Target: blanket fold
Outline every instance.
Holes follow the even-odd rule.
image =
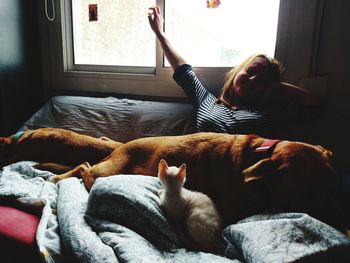
[[[92,218],[101,218],[111,222],[118,223],[133,230],[143,236],[147,239],[153,241],[156,246],[163,249],[169,249],[176,248],[179,244],[174,229],[165,218],[158,205],[158,197],[157,193],[160,188],[160,183],[156,178],[145,176],[140,176],[135,180],[135,176],[125,175],[119,175],[106,178],[98,178],[91,190],[89,197],[89,201],[86,213],[85,218],[90,224],[94,225]]]
[[[264,262],[293,262],[297,261],[308,262],[345,262],[350,261],[350,240],[344,235],[337,230],[304,213],[280,213],[278,214],[254,215],[226,228],[223,234],[230,244],[236,248],[238,247],[246,262],[257,262],[257,259],[264,259]],[[330,260],[334,255],[335,250],[338,255],[339,261]]]
[[[60,227],[62,241],[68,254],[66,256],[70,262],[89,262],[93,263],[97,262],[106,263],[111,263],[118,262],[113,251],[109,246],[104,244],[102,241],[84,219],[84,215],[86,208],[88,197],[88,193],[84,187],[77,178],[70,178],[59,182],[58,214],[58,219]]]

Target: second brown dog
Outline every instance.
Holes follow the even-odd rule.
[[[94,164],[99,162],[122,144],[114,141],[105,137],[97,138],[77,133],[69,130],[57,128],[42,128],[34,130],[27,130],[8,137],[0,137],[0,167],[19,161],[29,160],[39,162],[54,162],[46,166],[53,172],[67,171],[84,162],[88,162]],[[45,168],[45,166],[38,165],[38,167]]]

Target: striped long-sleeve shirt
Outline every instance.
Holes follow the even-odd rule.
[[[192,102],[196,111],[196,125],[197,131],[206,131],[227,133],[234,134],[257,134],[264,137],[274,137],[277,133],[278,121],[269,114],[257,110],[253,110],[245,108],[233,109],[229,108],[223,104],[217,102],[217,98],[211,93],[206,90],[193,71],[192,66],[185,64],[177,68],[174,73],[173,78],[183,89]]]

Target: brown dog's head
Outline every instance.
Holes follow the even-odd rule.
[[[339,228],[340,223],[337,217],[341,217],[342,209],[338,203],[338,195],[339,181],[331,164],[330,158],[332,153],[321,146],[316,146],[299,142],[282,141],[277,144],[270,157],[261,160],[243,171],[244,181],[248,183],[253,181],[257,184],[261,183],[261,186],[265,188],[265,192],[269,193],[270,205],[274,208],[280,208],[295,212],[303,212],[308,213],[313,216]]]
[[[320,176],[316,176],[317,178],[312,177],[316,170],[327,167],[328,172],[332,173],[333,169],[331,165],[330,157],[332,156],[332,152],[318,145],[316,146],[300,142],[280,141],[275,147],[275,148],[269,157],[263,159],[254,164],[243,171],[244,181],[248,182],[252,180],[265,179],[271,178],[275,176],[283,176],[285,180],[291,180],[290,184],[296,183],[301,187],[301,183],[310,180],[316,179]],[[302,175],[306,173],[308,175]]]

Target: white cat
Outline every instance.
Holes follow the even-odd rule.
[[[216,250],[222,230],[221,220],[218,212],[212,200],[205,194],[188,190],[183,187],[186,180],[186,164],[182,164],[179,168],[174,166],[168,166],[165,160],[160,160],[158,168],[158,177],[164,186],[164,189],[159,191],[160,206],[169,218],[180,224],[180,229],[177,229],[179,235],[179,239],[183,242],[186,247],[212,252]]]

